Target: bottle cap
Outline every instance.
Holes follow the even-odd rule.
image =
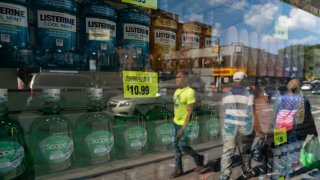
[[[101,100],[102,98],[103,93],[103,89],[101,88],[88,88],[87,91],[87,93],[89,100],[94,100],[92,101],[97,100]]]
[[[43,94],[44,101],[49,102],[56,102],[60,101],[60,89],[44,89],[42,90]]]

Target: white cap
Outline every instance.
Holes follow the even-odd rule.
[[[236,72],[233,74],[233,81],[237,82],[241,82],[244,78],[244,77],[248,77],[247,76],[244,72],[240,71]]]

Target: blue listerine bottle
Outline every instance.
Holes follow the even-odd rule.
[[[44,101],[45,103],[42,109],[43,114],[39,117],[35,119],[32,123],[30,127],[30,133],[29,140],[31,153],[32,153],[34,158],[36,175],[48,173],[58,171],[64,170],[71,167],[74,156],[74,142],[72,132],[73,127],[71,122],[67,118],[60,114],[60,107],[59,103],[60,99],[60,89],[43,89]]]
[[[121,48],[123,48],[127,50],[129,56],[135,61],[133,66],[140,65],[137,67],[133,67],[133,69],[138,69],[144,66],[145,62],[149,55],[149,45],[150,29],[151,19],[149,14],[143,8],[133,5],[132,5],[127,8],[123,9],[119,14],[119,18],[117,26],[119,34],[117,34],[118,44]]]
[[[74,68],[74,57],[78,47],[77,40],[79,27],[78,20],[76,15],[78,7],[76,0],[34,0],[33,3],[34,10],[34,14],[33,23],[36,24],[35,33],[36,45],[36,49],[40,51],[40,55],[44,62],[44,63],[48,65],[48,68],[52,67],[54,68],[58,67],[62,69],[67,68]]]
[[[102,112],[103,108],[102,97],[103,90],[96,88],[88,88],[88,94],[89,102],[87,108],[87,113],[83,114],[76,122],[75,131],[75,138],[76,152],[77,162],[81,165],[93,164],[105,162],[109,161],[111,158],[111,154],[113,147],[114,143],[114,139],[111,122],[112,120],[108,115]]]
[[[0,179],[4,180],[13,179],[30,179],[34,178],[33,173],[32,175],[33,169],[33,163],[31,158],[31,154],[29,152],[25,142],[23,130],[17,120],[13,119],[8,116],[8,109],[5,104],[7,101],[7,89],[0,89]]]
[[[0,19],[0,32],[1,36],[0,41],[0,55],[2,58],[1,63],[0,61],[1,66],[12,67],[16,67],[22,63],[18,57],[18,55],[22,49],[26,49],[29,44],[28,18],[28,10],[26,0],[2,0],[0,3],[1,12],[0,13],[1,18]]]

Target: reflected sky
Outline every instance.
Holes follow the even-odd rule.
[[[222,45],[229,45],[233,43],[240,42],[251,47],[264,49],[269,52],[276,53],[278,49],[292,45],[299,44],[308,45],[319,43],[320,37],[320,30],[317,28],[320,27],[320,19],[317,17],[307,12],[277,0],[196,0],[198,1],[190,0],[158,0],[159,8],[166,11],[173,12],[179,15],[179,21],[184,22],[197,21],[205,24],[209,24],[214,27],[221,29],[221,37],[220,41]],[[282,26],[288,28],[288,38],[286,39],[275,37],[275,25],[277,22]]]

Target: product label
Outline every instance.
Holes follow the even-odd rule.
[[[60,101],[60,89],[43,89],[43,95],[44,101],[49,102],[56,102]]]
[[[175,33],[171,31],[160,30],[156,30],[155,33],[155,37],[154,35],[155,40],[154,43],[154,47],[155,51],[157,51],[159,55],[163,55],[167,53],[171,53],[175,51],[176,49],[176,33]]]
[[[156,133],[158,140],[157,138],[157,142],[160,141],[160,144],[165,144],[163,145],[171,144],[174,140],[174,129],[172,125],[173,124],[167,123],[161,125],[156,128]]]
[[[205,38],[205,48],[212,48],[213,46],[214,45],[219,44],[219,39],[215,37],[210,37],[212,38]]]
[[[75,16],[63,13],[56,12],[50,11],[38,11],[38,29],[40,45],[41,46],[45,48],[54,49],[58,47],[63,49],[66,51],[75,50],[76,44],[76,29],[77,25],[76,18]]]
[[[69,136],[65,135],[53,135],[44,139],[39,143],[39,147],[41,152],[42,157],[49,163],[57,163],[65,161],[69,159],[72,154],[74,150],[74,145],[73,141]]]
[[[206,126],[208,129],[209,135],[212,136],[217,136],[219,132],[220,128],[220,125],[218,119],[214,118],[210,119],[210,120],[206,122]]]
[[[86,13],[89,14],[97,16],[102,16],[106,17],[115,18],[117,17],[116,11],[112,8],[106,5],[100,5],[102,4],[96,5],[92,3],[91,3],[87,5],[86,6]]]
[[[1,44],[5,44],[24,47],[28,42],[29,41],[28,28],[28,17],[27,8],[22,6],[5,3],[0,2],[0,42]]]
[[[123,42],[125,47],[129,47],[139,49],[141,50],[141,54],[148,54],[149,52],[149,27],[136,24],[124,24],[124,31],[123,29],[124,37],[123,35],[124,39]]]
[[[105,50],[110,49],[108,50],[113,50],[114,47],[116,42],[116,23],[105,19],[90,18],[86,18],[86,30],[88,37],[87,36],[88,44],[87,44],[90,49],[95,50]]]
[[[114,138],[113,134],[108,131],[95,131],[97,132],[90,133],[90,134],[86,136],[85,141],[87,146],[88,152],[91,156],[103,156],[110,152],[112,150],[114,143]]]
[[[136,24],[126,24],[128,23],[124,24],[124,39],[132,40],[136,40],[149,42],[149,27]]]
[[[135,127],[134,127],[127,129],[124,133],[125,140],[128,147],[135,150],[138,150],[145,146],[145,145],[147,141],[147,132],[144,128],[137,126]]]
[[[0,141],[0,173],[5,173],[10,171],[16,168],[20,165],[24,158],[25,154],[23,146],[18,143],[10,141]]]
[[[187,136],[190,140],[194,140],[198,137],[199,133],[199,123],[196,121],[191,121],[188,125],[186,130],[186,134]]]
[[[156,27],[162,27],[166,28],[177,29],[177,22],[169,19],[158,18],[160,19],[156,19],[154,23]]]
[[[195,24],[187,23],[189,24],[184,24],[183,27],[183,31],[188,32],[201,33],[201,27],[199,25]]]
[[[91,100],[100,100],[102,99],[103,89],[101,88],[89,88],[88,91],[88,98]]]
[[[75,11],[76,9],[76,4],[75,0],[36,0],[36,1],[38,5],[39,6],[46,7],[50,6],[48,7],[53,7],[59,9],[63,9],[71,11]]]
[[[183,46],[187,49],[196,49],[200,48],[200,37],[199,35],[191,34],[183,34],[182,37],[182,46]]]

